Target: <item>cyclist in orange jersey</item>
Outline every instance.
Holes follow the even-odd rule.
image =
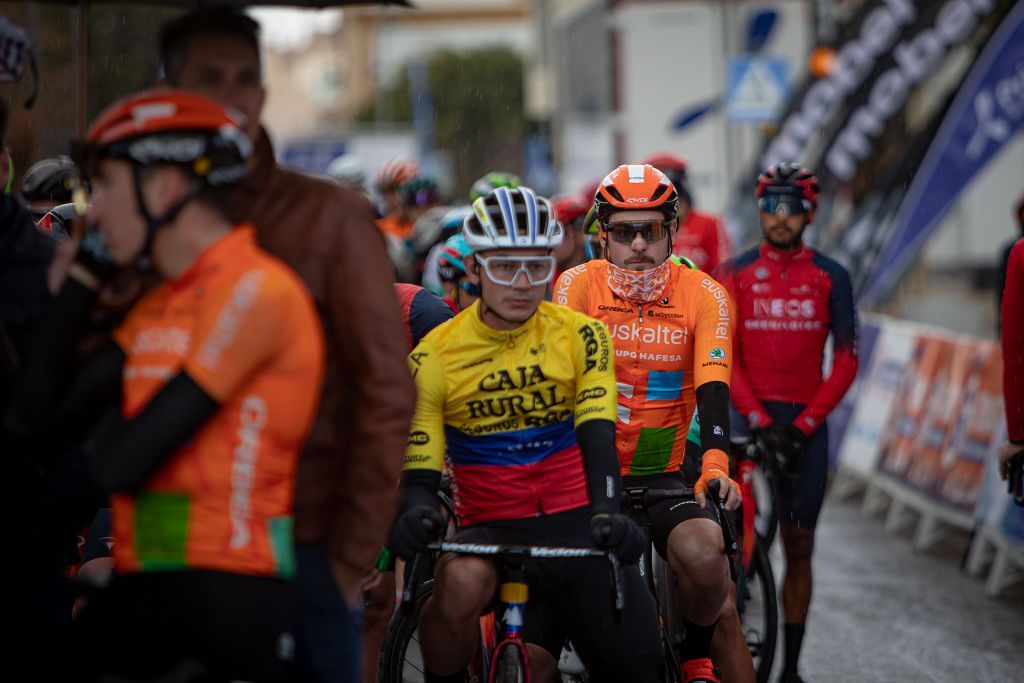
[[[604,321],[615,346],[615,367],[618,392],[616,443],[624,486],[645,485],[654,488],[684,488],[680,469],[685,453],[687,432],[696,406],[700,406],[703,459],[694,499],[659,503],[649,509],[654,545],[675,573],[679,609],[686,630],[681,659],[685,682],[718,682],[710,657],[710,641],[729,593],[729,571],[718,518],[706,499],[708,482],[718,478],[727,509],[735,509],[741,500],[737,484],[728,478],[729,421],[728,417],[729,385],[732,359],[731,304],[726,291],[707,274],[673,262],[670,258],[678,209],[678,194],[668,177],[650,165],[630,164],[617,167],[600,184],[594,198],[605,260],[593,260],[563,273],[555,289],[554,301]]]
[[[74,666],[53,674],[55,680],[94,680],[106,674],[148,679],[164,675],[189,659],[212,680],[278,681],[287,677],[295,651],[291,625],[294,560],[291,526],[297,457],[316,413],[324,367],[324,335],[310,296],[294,273],[257,246],[251,225],[234,226],[222,210],[231,184],[245,176],[252,147],[239,115],[204,97],[167,90],[143,93],[111,106],[94,123],[86,140],[75,145],[75,159],[91,181],[94,192],[88,218],[94,225],[80,247],[41,336],[42,357],[55,365],[69,366],[76,324],[88,313],[100,286],[113,267],[146,261],[166,280],[134,306],[114,336],[82,363],[63,392],[46,372],[38,386],[64,398],[63,413],[75,416],[92,411],[106,398],[120,408],[118,418],[93,435],[85,459],[96,483],[112,494],[114,552],[117,575],[110,587],[97,594],[77,620],[65,656],[54,658],[55,666]]]

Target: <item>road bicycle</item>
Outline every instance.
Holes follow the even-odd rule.
[[[655,489],[644,486],[626,486],[623,490],[623,499],[626,512],[638,523],[649,537],[639,563],[639,570],[655,598],[658,609],[662,643],[665,653],[666,672],[665,680],[674,683],[681,682],[679,654],[684,634],[676,609],[675,594],[675,580],[667,562],[651,549],[648,513],[650,506],[660,502],[693,499],[693,488]],[[725,552],[730,557],[738,550],[738,543],[732,515],[724,510],[717,481],[713,481],[709,487],[708,498],[715,507],[722,527]]]
[[[482,620],[482,646],[470,668],[470,681],[483,683],[530,683],[529,654],[521,635],[529,592],[523,575],[526,562],[534,560],[603,558],[608,562],[610,577],[610,592],[617,615],[622,612],[624,601],[621,567],[614,553],[590,547],[560,547],[442,542],[429,545],[427,552],[418,556],[414,561],[400,607],[393,618],[381,652],[379,680],[383,683],[422,681],[424,670],[418,644],[418,620],[423,607],[433,591],[434,579],[421,582],[424,566],[429,563],[432,555],[449,553],[493,559],[498,565],[501,582],[498,594],[504,609],[499,616]]]

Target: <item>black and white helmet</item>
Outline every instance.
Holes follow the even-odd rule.
[[[553,248],[563,242],[564,228],[556,219],[549,200],[536,195],[532,189],[522,186],[517,188],[498,187],[473,202],[473,213],[463,221],[463,235],[468,246],[474,251],[506,248]]]

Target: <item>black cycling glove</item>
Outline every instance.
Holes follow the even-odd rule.
[[[774,454],[776,463],[780,473],[789,478],[796,478],[799,468],[799,464],[806,450],[809,438],[792,424],[773,423],[761,431],[759,435],[765,447]]]
[[[441,473],[428,470],[408,470],[403,473],[403,478],[400,490],[399,512],[387,547],[392,554],[410,561],[418,554],[424,551],[430,542],[438,540],[446,525],[444,518],[440,512],[440,501],[436,493],[441,479]]]
[[[403,513],[397,520],[388,547],[391,552],[406,560],[411,560],[418,554],[424,551],[429,543],[438,540],[445,526],[445,521],[437,506],[421,505],[412,508]]]
[[[593,515],[590,521],[592,541],[600,548],[612,551],[623,564],[635,564],[643,552],[646,540],[641,530],[628,515],[619,513]]]

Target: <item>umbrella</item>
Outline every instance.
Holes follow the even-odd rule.
[[[77,10],[76,123],[76,128],[79,135],[84,134],[86,126],[88,33],[88,9],[91,4],[114,4],[120,0],[22,0],[33,3],[75,5]],[[190,9],[219,6],[247,7],[252,6],[286,6],[306,8],[322,8],[361,5],[390,5],[412,7],[410,0],[144,0],[145,4]]]

